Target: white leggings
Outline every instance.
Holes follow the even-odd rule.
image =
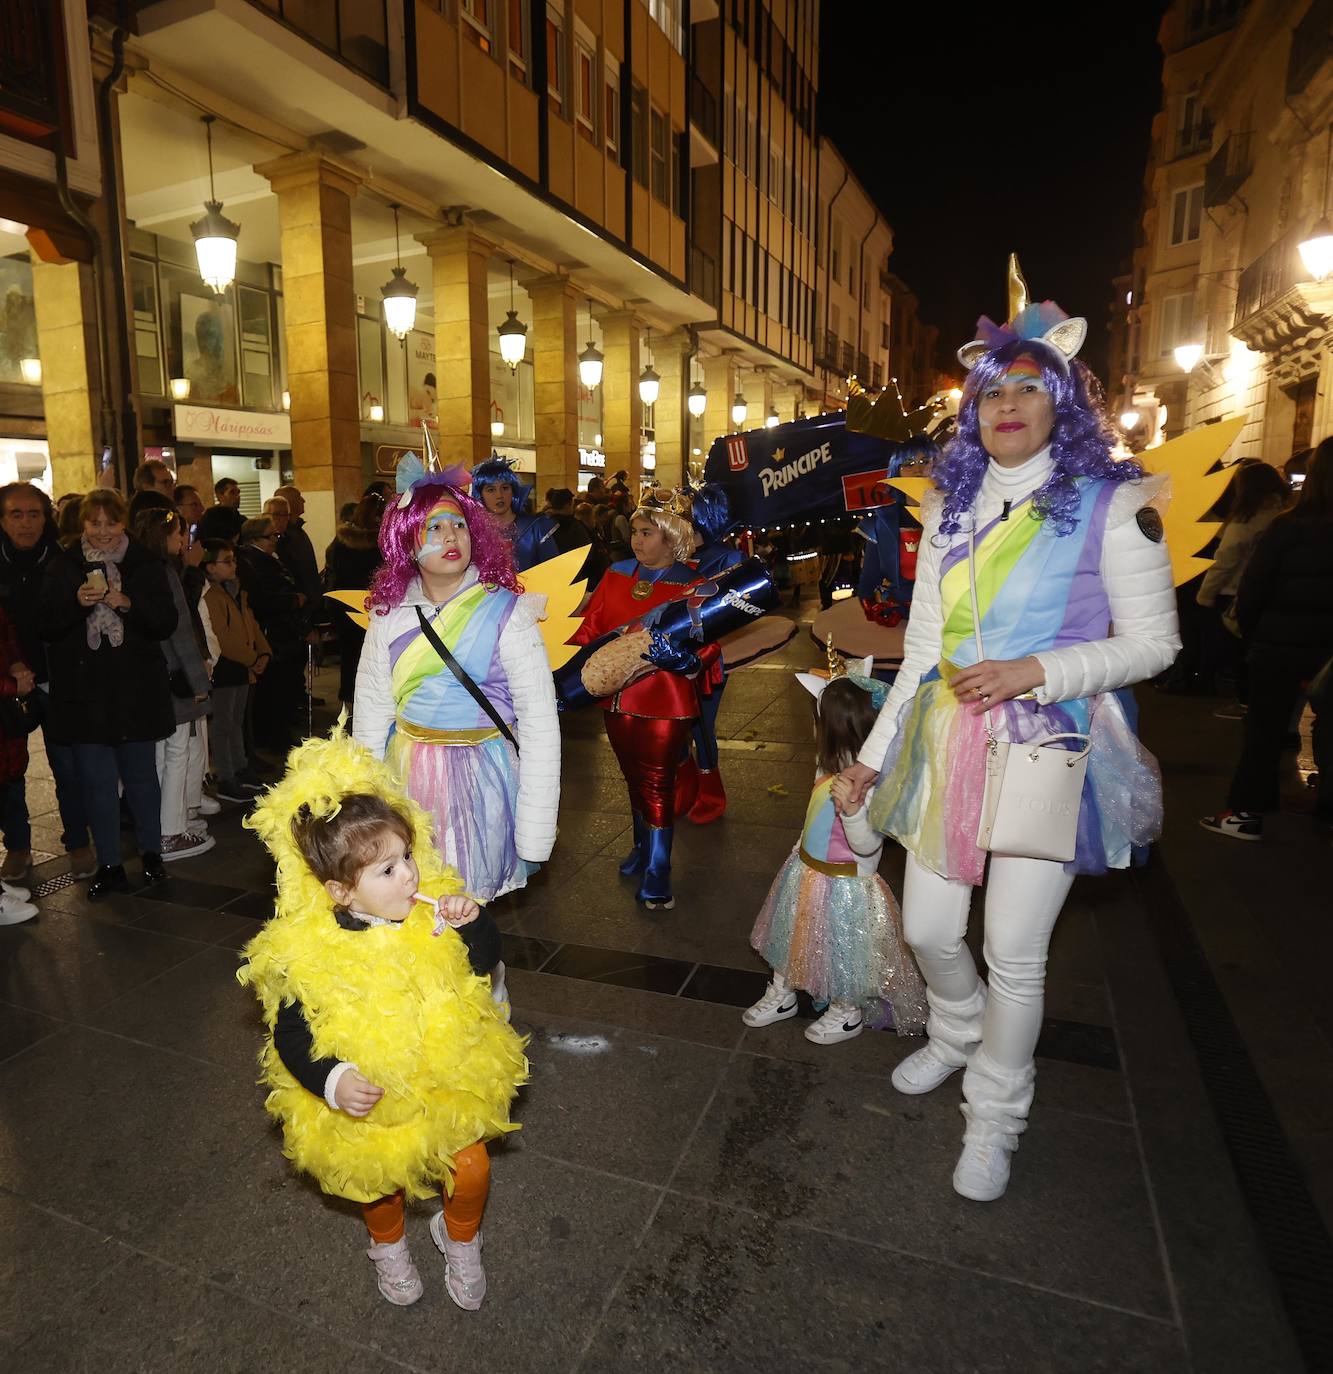
[[[963,1084],[969,1138],[1015,1147],[1031,1105],[1035,1075],[1033,1057],[1043,1017],[1046,962],[1052,932],[1073,881],[1059,862],[997,855],[990,859],[985,904],[984,951],[989,973],[988,985],[982,984],[965,938],[973,889],[969,883],[948,880],[921,865],[908,854],[903,905],[904,932],[924,975],[930,1009],[927,1031],[940,1058],[949,1064],[968,1065]]]

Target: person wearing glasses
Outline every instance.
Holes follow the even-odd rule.
[[[253,733],[256,745],[283,758],[293,743],[303,691],[304,637],[305,631],[304,609],[305,599],[277,554],[279,534],[270,515],[245,520],[240,532],[238,562],[240,583],[273,654],[272,664],[257,682],[253,696]]]

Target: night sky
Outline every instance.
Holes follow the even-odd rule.
[[[1132,253],[1153,116],[1160,103],[1161,54],[1155,37],[1167,0],[1123,0],[1116,5],[1082,7],[1041,3],[1007,6],[861,4],[846,0],[823,0],[821,26],[820,123],[893,226],[896,238],[889,267],[918,294],[924,321],[939,326],[945,355],[972,338],[979,314],[1005,319],[1005,268],[1008,252],[1017,250],[1034,299],[1054,299],[1070,314],[1089,317],[1089,340],[1080,356],[1104,379],[1110,280]]]

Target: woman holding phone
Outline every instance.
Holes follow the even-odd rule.
[[[167,876],[161,859],[160,792],[155,757],[155,743],[174,733],[175,721],[166,663],[161,644],[176,627],[177,613],[163,562],[125,534],[126,502],[117,491],[99,488],[85,495],[80,506],[82,536],[51,562],[40,592],[41,627],[50,644],[50,713],[46,728],[49,738],[71,745],[99,865],[87,891],[92,899],[129,888],[121,858],[119,783],[131,810],[145,881],[156,882]]]

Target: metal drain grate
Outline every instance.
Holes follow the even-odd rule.
[[[1311,1369],[1333,1367],[1333,1244],[1246,1047],[1175,888],[1159,861],[1135,873],[1154,918],[1152,925],[1165,969],[1184,1019],[1205,1086],[1246,1203],[1272,1269],[1295,1337]]]
[[[44,880],[31,889],[33,898],[41,898],[52,894],[70,886],[80,880],[73,874],[67,872]]]

